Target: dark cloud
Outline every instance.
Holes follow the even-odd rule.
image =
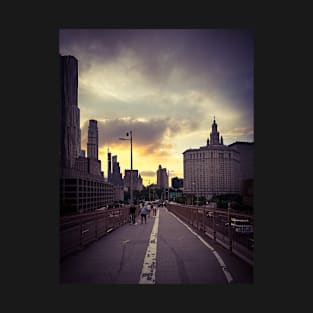
[[[80,78],[87,74],[110,69],[112,74],[116,70],[117,76],[125,79],[127,87],[137,89],[129,96],[127,88],[121,90],[124,84],[119,84],[116,93],[95,92],[87,85],[85,90],[79,84],[79,105],[82,116],[99,120],[99,136],[100,146],[109,145],[126,145],[119,138],[132,129],[134,136],[134,144],[140,146],[145,153],[151,151],[157,155],[159,146],[165,147],[165,139],[180,134],[189,133],[201,128],[208,120],[208,130],[211,126],[211,119],[218,109],[227,115],[227,112],[240,112],[238,120],[224,119],[228,123],[227,128],[250,129],[253,124],[253,94],[254,40],[253,31],[245,30],[152,29],[148,30],[134,29],[77,29],[60,30],[60,53],[73,55],[78,58]],[[82,126],[82,145],[86,144],[88,124]],[[110,78],[108,73],[103,72],[100,83],[105,85]],[[97,116],[90,116],[89,112],[96,112]],[[220,123],[225,129],[227,124]],[[121,115],[130,119],[121,119]],[[111,89],[116,86],[112,82]],[[148,122],[142,122],[143,117]],[[236,124],[240,118],[240,125]]]
[[[105,121],[106,122],[98,121],[98,125],[99,147],[125,144],[118,138],[122,137],[127,138],[125,134],[131,130],[133,135],[133,146],[137,145],[145,151],[154,151],[161,146],[165,148],[170,148],[171,144],[162,144],[165,135],[169,136],[173,136],[178,133],[181,132],[184,127],[190,127],[187,121],[182,122],[169,119],[164,119],[152,118],[146,121],[142,121],[134,119],[124,119],[118,118]],[[88,126],[89,122],[87,120],[82,127],[81,132],[82,147],[86,146],[88,133]]]
[[[113,119],[122,116],[131,117],[132,119],[141,118],[150,118],[154,116],[160,119],[170,119],[179,121],[179,124],[183,125],[182,128],[189,130],[194,129],[199,127],[199,120],[203,119],[203,109],[200,104],[205,100],[205,95],[199,95],[194,97],[188,96],[184,97],[180,95],[179,99],[172,99],[171,94],[159,93],[143,96],[139,96],[136,99],[125,101],[117,97],[110,95],[101,96],[94,94],[88,94],[88,92],[84,90],[80,90],[79,95],[79,106],[82,112],[85,110],[96,112],[97,116],[91,117],[89,118],[100,119]]]
[[[253,80],[253,59],[254,55],[253,46],[253,32],[248,30],[190,29],[174,29],[170,30],[164,29],[137,30],[131,29],[90,29],[86,30],[60,30],[60,52],[64,54],[74,54],[79,60],[80,70],[83,72],[90,68],[91,64],[101,64],[115,62],[130,50],[136,61],[128,71],[140,73],[145,79],[164,91],[168,90],[179,92],[188,89],[195,89],[219,93],[232,100],[241,109],[251,105],[253,88],[247,90],[246,86],[251,84]],[[242,101],[248,98],[251,101]]]

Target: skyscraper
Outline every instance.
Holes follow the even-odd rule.
[[[88,158],[98,160],[98,134],[97,121],[95,120],[89,120],[88,134],[87,151],[87,156]]]
[[[98,134],[97,121],[95,120],[89,120],[88,135],[87,148],[88,170],[90,174],[98,176],[102,176],[101,171],[101,162],[98,158]]]
[[[98,158],[98,129],[96,120],[90,120],[89,123],[87,149],[87,159],[81,147],[80,114],[77,101],[78,89],[78,62],[76,58],[72,56],[60,56],[60,77],[61,109],[60,126],[61,130],[60,147],[60,208],[61,214],[65,213],[90,212],[107,204],[113,202],[113,185],[104,181],[103,173],[101,170],[101,162]]]
[[[160,188],[168,188],[168,176],[166,168],[162,168],[162,167],[160,164],[159,167],[157,171],[157,184],[159,187]]]
[[[111,152],[108,151],[107,157],[108,167],[108,182],[111,182],[112,168],[111,156]]]
[[[117,157],[115,154],[112,158],[112,175],[111,180],[114,185],[124,186],[122,175],[120,171],[120,166],[118,161],[117,163]]]
[[[61,102],[61,141],[60,139],[61,145],[60,154],[61,167],[73,168],[75,164],[75,160],[80,154],[80,112],[77,101],[78,97],[78,62],[76,58],[72,56],[60,56],[60,80]]]
[[[132,172],[132,178],[133,190],[138,190],[141,188],[140,183],[139,181],[141,177],[138,172],[139,171],[135,169],[131,170],[133,171],[125,169],[124,180],[124,187],[130,190],[131,174]]]

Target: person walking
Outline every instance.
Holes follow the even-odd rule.
[[[155,204],[153,204],[153,216],[156,217],[157,208]]]
[[[143,224],[143,220],[146,225],[146,222],[147,209],[146,205],[142,204],[141,207],[140,211],[141,217],[141,224]]]
[[[136,208],[134,204],[133,203],[130,207],[130,222],[131,224],[135,224],[135,218]]]
[[[148,202],[147,207],[147,216],[150,217],[151,207],[152,207],[150,202],[149,204]]]
[[[154,208],[153,210],[154,206],[152,202],[150,207],[151,213],[153,218],[154,216]]]

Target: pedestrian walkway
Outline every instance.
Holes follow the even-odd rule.
[[[109,284],[154,284],[158,285],[167,284],[218,284],[241,283],[253,283],[252,268],[237,258],[228,251],[207,238],[204,240],[165,208],[159,208],[156,217],[147,217],[147,224],[140,224],[140,217],[136,217],[136,224],[127,224],[115,230],[107,236],[103,237],[89,246],[85,249],[67,257],[60,264],[60,283]]]

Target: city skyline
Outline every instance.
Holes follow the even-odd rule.
[[[253,64],[253,32],[248,30],[217,30],[155,29],[143,30],[117,29],[89,30],[62,29],[60,33],[60,42],[59,51],[61,55],[71,55],[77,58],[79,70],[78,87],[78,106],[80,110],[80,120],[82,149],[86,150],[89,120],[94,119],[98,121],[99,141],[99,155],[103,172],[107,174],[107,150],[118,157],[122,173],[130,167],[130,147],[128,142],[117,140],[131,130],[133,134],[133,168],[138,169],[145,185],[156,182],[156,173],[159,165],[170,171],[169,184],[172,177],[183,177],[183,152],[190,148],[197,148],[206,144],[206,140],[209,136],[214,115],[225,144],[228,145],[236,141],[254,141]]]

